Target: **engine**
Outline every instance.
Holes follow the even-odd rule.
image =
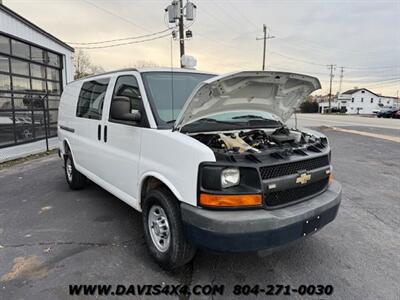
[[[292,151],[295,149],[300,149],[306,147],[311,147],[324,148],[327,143],[326,138],[321,138],[296,130],[291,130],[286,127],[282,127],[277,129],[271,130],[263,129],[228,132],[206,133],[193,134],[192,137],[209,146],[214,152],[236,154],[262,153],[271,150],[285,150]]]

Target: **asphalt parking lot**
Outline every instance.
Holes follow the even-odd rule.
[[[328,127],[319,127],[329,138],[333,153],[334,177],[343,184],[343,200],[337,219],[314,236],[271,255],[263,253],[219,254],[200,250],[192,263],[174,273],[162,271],[148,254],[144,241],[140,214],[104,190],[92,183],[81,191],[71,191],[66,184],[60,158],[54,155],[0,170],[0,299],[67,299],[69,284],[226,284],[226,296],[217,298],[232,299],[231,291],[235,284],[279,284],[297,286],[304,284],[328,284],[334,286],[334,292],[330,299],[400,299],[400,144],[387,139],[334,130]],[[300,116],[299,125],[327,125],[385,136],[400,137],[400,120],[391,120],[387,124],[352,121],[332,124],[316,119],[308,122]],[[197,296],[190,299],[203,298]]]

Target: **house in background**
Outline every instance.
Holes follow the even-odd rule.
[[[339,95],[338,100],[340,102],[340,106],[346,107],[347,111],[346,114],[373,114],[379,111],[384,107],[395,107],[397,104],[397,99],[393,97],[389,97],[380,95],[373,92],[365,88],[359,88],[355,89],[349,90]]]
[[[348,114],[372,114],[376,113],[385,107],[397,107],[398,103],[398,99],[394,97],[389,97],[380,95],[373,92],[365,88],[355,88],[338,95],[337,99],[333,102],[331,102],[331,108],[334,108],[341,112]],[[319,103],[319,113],[325,113],[328,107],[328,103],[325,101]]]
[[[315,96],[314,98],[316,102],[318,102],[319,107],[318,112],[321,113],[326,113],[329,109],[329,95],[321,95],[319,96]],[[337,112],[340,110],[339,101],[338,103],[337,95],[332,95],[331,97],[330,106],[332,111]]]
[[[59,101],[62,91],[66,84],[73,80],[74,73],[73,60],[74,49],[60,40],[0,3],[0,162],[11,158],[16,158],[18,153],[35,149],[42,144],[47,132],[50,137],[57,137],[57,121]],[[46,150],[42,146],[41,151]],[[22,152],[18,150],[24,148]]]

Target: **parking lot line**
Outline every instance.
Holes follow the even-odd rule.
[[[337,127],[329,127],[332,129],[336,131],[344,132],[349,133],[365,136],[370,137],[387,140],[395,142],[400,143],[400,137],[393,136],[380,134],[373,133],[355,130],[339,128]]]

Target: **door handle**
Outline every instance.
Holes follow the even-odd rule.
[[[104,142],[107,142],[107,125],[105,125],[104,128]]]
[[[101,138],[101,126],[99,123],[98,128],[98,133],[97,131],[98,135],[98,139],[100,142]]]

